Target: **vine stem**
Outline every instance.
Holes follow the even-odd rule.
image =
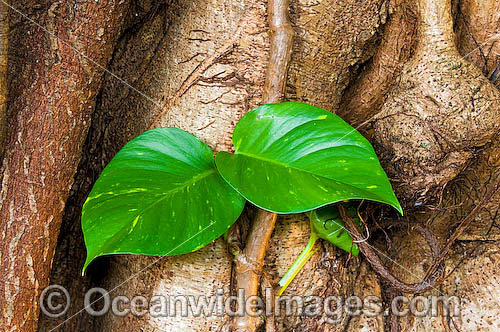
[[[270,56],[267,68],[262,100],[264,104],[281,102],[284,95],[288,69],[291,57],[294,33],[289,17],[289,0],[268,0],[268,22],[270,30]],[[245,296],[245,303],[257,295],[266,253],[278,214],[259,209],[252,223],[246,243],[245,249],[235,257],[236,273],[236,286],[238,290],[243,289]],[[254,314],[246,314],[234,318],[232,324],[235,332],[255,332],[262,320]]]
[[[291,282],[315,252],[313,249],[315,244],[318,239],[318,237],[315,232],[311,229],[310,237],[306,246],[302,252],[292,265],[287,272],[279,282],[278,284],[281,288],[277,296],[281,296]]]

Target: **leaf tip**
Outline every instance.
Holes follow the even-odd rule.
[[[404,214],[404,212],[402,207],[398,200],[396,198],[396,203],[392,205],[400,214],[402,217]]]
[[[81,273],[82,277],[84,277],[88,267],[90,264],[96,257],[90,257],[88,254]]]

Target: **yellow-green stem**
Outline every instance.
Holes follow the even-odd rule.
[[[303,267],[314,253],[315,251],[313,249],[315,244],[318,239],[318,237],[315,232],[311,230],[310,238],[305,248],[287,272],[279,282],[278,285],[281,286],[278,296],[281,296],[288,286],[298,273]]]

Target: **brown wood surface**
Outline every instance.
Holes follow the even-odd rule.
[[[48,284],[51,265],[65,203],[69,193],[87,131],[96,93],[114,45],[128,1],[110,1],[84,2],[48,1],[12,2],[12,6],[28,16],[39,26],[11,9],[11,24],[10,43],[17,50],[9,69],[10,83],[10,114],[0,196],[0,300],[1,312],[0,331],[36,331],[40,293]]]

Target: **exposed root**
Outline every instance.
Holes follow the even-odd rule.
[[[425,278],[429,278],[431,274],[435,271],[438,265],[442,264],[446,256],[455,242],[460,236],[468,227],[471,223],[479,214],[483,209],[490,201],[495,194],[499,191],[500,187],[500,178],[495,181],[495,183],[491,187],[486,193],[482,199],[472,210],[460,223],[452,235],[448,240],[444,248],[438,258],[435,260],[426,273]]]
[[[361,233],[355,223],[349,215],[346,209],[340,205],[339,209],[342,219],[346,225],[347,228],[355,240],[359,241],[358,246],[374,270],[376,272],[390,284],[390,286],[403,293],[412,294],[421,293],[435,287],[443,272],[443,264],[441,263],[436,264],[435,267],[427,277],[422,282],[409,284],[398,279],[384,264],[371,245],[366,242],[361,242],[364,236]],[[415,223],[413,226],[419,230],[427,242],[431,249],[432,255],[435,261],[437,261],[441,255],[442,251],[437,238],[434,233],[420,224]]]
[[[291,57],[294,33],[290,21],[288,12],[289,8],[289,0],[268,0],[268,20],[271,32],[270,47],[270,57],[267,69],[263,95],[263,103],[273,103],[280,102],[284,96],[287,72]],[[262,210],[258,210],[251,226],[245,249],[235,257],[236,269],[236,285],[238,290],[243,288],[246,299],[257,295],[265,256],[271,235],[277,218],[277,214]],[[262,321],[254,315],[245,315],[241,317],[235,317],[233,321],[233,329],[238,332],[255,332]]]
[[[500,10],[500,3],[495,0],[484,0],[480,1],[472,0],[461,0],[457,2],[457,8],[455,18],[455,29],[457,37],[457,45],[459,52],[463,55],[465,59],[476,65],[485,75],[489,74],[500,60],[500,35],[498,32],[500,28],[500,21],[497,16]]]
[[[392,287],[398,291],[411,294],[420,293],[435,287],[439,281],[445,279],[442,277],[444,264],[444,260],[455,242],[497,193],[500,189],[500,179],[497,179],[486,192],[479,203],[462,219],[452,235],[448,240],[444,248],[440,248],[439,241],[434,233],[420,224],[416,223],[411,225],[419,230],[431,248],[433,262],[427,270],[422,282],[414,284],[408,284],[401,281],[394,276],[384,265],[371,246],[363,240],[363,236],[350,217],[345,209],[341,205],[339,208],[340,213],[348,229],[351,233],[358,244],[360,249],[372,266],[374,270],[388,282]],[[396,323],[391,320],[391,325]],[[402,223],[392,223],[396,225]]]

